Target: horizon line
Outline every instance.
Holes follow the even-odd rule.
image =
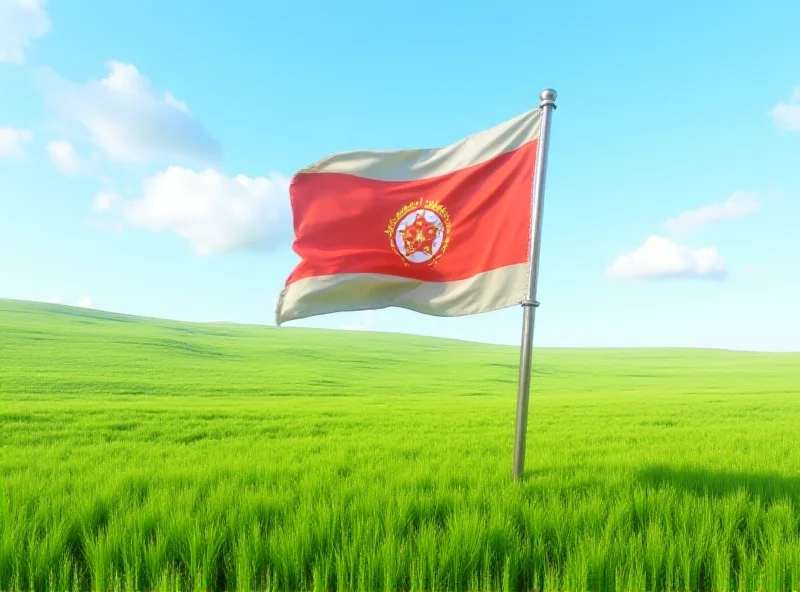
[[[475,340],[396,331],[368,329],[345,329],[291,326],[286,325],[279,327],[273,324],[251,323],[221,320],[208,320],[198,321],[120,312],[92,307],[83,307],[76,305],[36,300],[0,297],[0,301],[37,305],[46,307],[74,309],[87,313],[101,313],[145,320],[198,325],[227,325],[237,327],[251,327],[285,331],[296,330],[347,333],[371,333],[383,335],[398,335],[448,341],[453,341],[498,347],[519,349],[520,345]],[[618,345],[538,345],[533,349],[562,350],[691,350],[767,354],[800,354],[800,350],[764,350],[701,346],[665,345]]]

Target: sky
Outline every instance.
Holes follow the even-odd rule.
[[[800,46],[797,42],[800,3],[771,1],[575,2],[272,2],[160,0],[0,0],[0,298],[44,301],[168,319],[273,324],[276,298],[298,260],[293,251],[288,186],[294,172],[328,154],[352,150],[441,147],[536,107],[541,90],[552,87],[559,93],[552,123],[541,248],[535,340],[536,346],[602,347],[697,347],[800,352]],[[520,343],[522,309],[513,308],[461,318],[438,318],[398,309],[326,315],[284,325],[412,333],[507,344]]]

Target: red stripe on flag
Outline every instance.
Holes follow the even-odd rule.
[[[349,273],[372,273],[393,275],[425,281],[444,282],[469,278],[479,273],[527,261],[530,236],[531,194],[537,142],[534,140],[513,151],[474,166],[438,177],[408,181],[378,181],[339,173],[299,173],[292,181],[290,192],[295,231],[294,250],[302,259],[287,281],[287,285],[304,278]],[[395,236],[386,234],[391,222],[403,208],[420,200],[437,202],[445,208],[450,224],[446,237],[449,241],[434,264],[410,262],[391,246]],[[428,225],[423,231],[435,232]]]

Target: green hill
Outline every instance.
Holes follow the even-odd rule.
[[[581,589],[800,589],[800,354],[768,354],[706,350],[535,350],[526,480],[521,486],[510,479],[519,349],[398,335],[163,321],[53,305],[0,300],[0,589],[280,589],[284,590]]]

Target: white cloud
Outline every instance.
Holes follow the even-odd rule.
[[[50,300],[49,302],[55,304],[61,304],[63,301],[61,297],[57,295],[54,295]]]
[[[713,247],[694,250],[674,243],[663,237],[651,236],[641,247],[632,253],[621,255],[608,269],[608,275],[615,278],[642,278],[646,279],[667,278],[690,278],[723,279],[726,274],[726,264],[717,249]]]
[[[96,212],[106,212],[112,209],[114,203],[122,198],[117,193],[109,191],[101,191],[94,198],[92,206],[92,210]]]
[[[251,250],[268,250],[283,243],[291,238],[292,226],[288,192],[290,180],[280,175],[252,178],[242,175],[228,177],[213,169],[197,172],[174,165],[144,181],[144,194],[140,199],[124,204],[124,215],[132,225],[155,231],[170,231],[187,240],[197,253],[205,255]]]
[[[686,211],[668,220],[665,224],[666,229],[676,234],[683,234],[707,227],[724,220],[739,218],[758,212],[761,206],[759,194],[753,192],[736,192],[723,202],[714,202],[693,210]]]
[[[33,135],[31,131],[23,129],[14,129],[6,127],[0,127],[0,158],[18,159],[26,156],[24,146],[32,141]]]
[[[44,9],[45,0],[0,0],[0,63],[4,62],[19,65],[25,62],[25,53],[32,40],[43,36],[49,31],[51,24],[48,16]]]
[[[78,155],[74,147],[71,143],[64,141],[55,141],[48,144],[47,151],[48,155],[51,161],[58,171],[67,175],[75,175],[87,169],[87,164]]]
[[[178,100],[169,92],[159,93],[145,76],[130,64],[113,61],[107,64],[110,71],[106,78],[79,84],[52,77],[53,87],[49,89],[51,103],[67,118],[80,124],[90,135],[94,143],[114,160],[129,163],[145,163],[157,161],[196,163],[206,165],[216,161],[221,155],[221,147],[189,110],[184,102]]]
[[[781,129],[795,132],[800,131],[800,87],[795,87],[789,101],[782,101],[777,103],[773,108],[771,114],[774,125]]]
[[[87,297],[86,297],[78,302],[77,301],[77,306],[83,308],[92,308],[92,302],[91,298]]]

